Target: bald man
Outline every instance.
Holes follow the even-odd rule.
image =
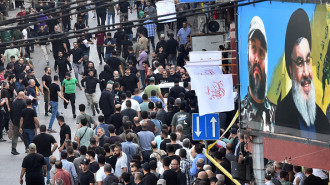
[[[207,179],[208,178],[208,174],[204,171],[202,171],[198,173],[198,178],[202,180]]]
[[[106,89],[101,94],[99,102],[99,106],[103,113],[105,118],[105,122],[108,123],[110,116],[110,115],[114,113],[114,104],[115,106],[114,96],[111,91],[112,91],[112,84],[107,84]]]
[[[17,97],[15,101],[12,104],[11,111],[12,109],[12,120],[14,127],[12,142],[12,149],[11,153],[14,155],[18,155],[19,154],[16,149],[18,138],[19,136],[24,142],[25,148],[27,149],[26,141],[24,140],[22,135],[19,132],[19,126],[22,110],[26,108],[26,105],[24,99],[25,99],[25,95],[24,92],[19,92]]]

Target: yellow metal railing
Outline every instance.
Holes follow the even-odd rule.
[[[205,152],[205,156],[218,168],[232,181],[237,185],[242,185],[235,179],[234,179],[230,173],[218,163],[216,161],[213,157],[208,154],[208,152],[219,140],[220,138],[221,140],[224,136],[229,130],[235,122],[239,115],[239,111],[237,111],[233,119],[230,124],[226,130],[218,140],[213,143],[206,148]]]

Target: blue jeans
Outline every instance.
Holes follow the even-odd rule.
[[[108,58],[112,57],[112,53],[106,53],[105,56],[105,62],[107,62]]]
[[[112,24],[115,24],[115,12],[108,12],[108,25],[110,25],[110,19],[112,16]]]
[[[37,114],[37,105],[32,105],[32,107],[36,114]]]
[[[129,39],[132,43],[133,41],[132,42],[133,36],[133,34],[129,34],[128,37],[129,35]]]
[[[47,167],[47,185],[49,183],[50,179],[50,175],[51,165],[49,163],[49,157],[44,157],[45,162]]]
[[[86,26],[88,26],[88,21],[89,17],[88,12],[86,12],[85,17]]]
[[[27,141],[27,146],[28,148],[33,139],[35,135],[35,130],[33,129],[23,129],[24,134],[26,135]]]
[[[50,101],[50,104],[52,108],[52,114],[49,124],[48,129],[52,129],[52,126],[56,116],[57,119],[59,117],[58,106],[58,102]]]

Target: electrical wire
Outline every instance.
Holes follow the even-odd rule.
[[[153,21],[145,23],[140,23],[132,25],[124,26],[120,28],[116,28],[105,30],[92,32],[88,32],[88,34],[93,34],[107,32],[111,31],[115,31],[119,29],[123,29],[127,28],[140,26],[152,23],[155,23],[162,22],[179,18],[194,16],[201,14],[210,13],[214,11],[220,11],[220,10],[232,8],[241,6],[245,6],[250,4],[261,3],[259,2],[269,1],[267,0],[260,0],[258,1],[250,2],[239,4],[222,7],[220,7],[215,9],[199,12],[195,12],[178,16],[175,18],[171,18],[163,19],[160,21]],[[62,33],[51,34],[46,36],[38,37],[38,40],[40,39],[54,37],[60,37],[62,38],[58,38],[47,40],[47,42],[50,42],[58,40],[76,38],[86,34],[86,33],[69,36],[69,34],[75,33],[79,33],[96,29],[110,27],[114,25],[124,24],[137,22],[145,20],[150,20],[150,18],[147,18],[143,19],[136,20],[130,21],[128,21],[124,23],[120,23],[109,25],[102,25],[97,27],[86,29],[84,29]],[[31,38],[29,39],[12,41],[10,42],[0,43],[0,47],[4,45],[7,45],[12,43],[16,43],[30,41],[34,41],[37,39],[35,38]],[[20,44],[19,47],[22,47],[40,43],[44,43],[45,41],[37,41],[33,43],[30,43]],[[201,8],[192,9],[189,11],[181,11],[184,12],[190,12],[198,10],[207,9],[205,7]],[[172,15],[172,14],[165,14],[167,15],[164,15],[153,17],[156,18]],[[15,48],[18,46],[11,46],[9,47],[5,47],[8,48]],[[227,3],[218,3],[220,4],[215,4],[218,6],[222,4],[229,4]],[[206,7],[210,9],[210,6]],[[178,13],[173,13],[173,14],[177,14]]]

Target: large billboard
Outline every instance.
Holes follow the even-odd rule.
[[[330,121],[326,114],[330,101],[330,35],[329,31],[330,21],[330,5],[306,4],[273,1],[265,2],[239,7],[238,16],[239,64],[241,91],[241,122],[243,128],[265,132],[271,132],[326,142],[330,141]]]

